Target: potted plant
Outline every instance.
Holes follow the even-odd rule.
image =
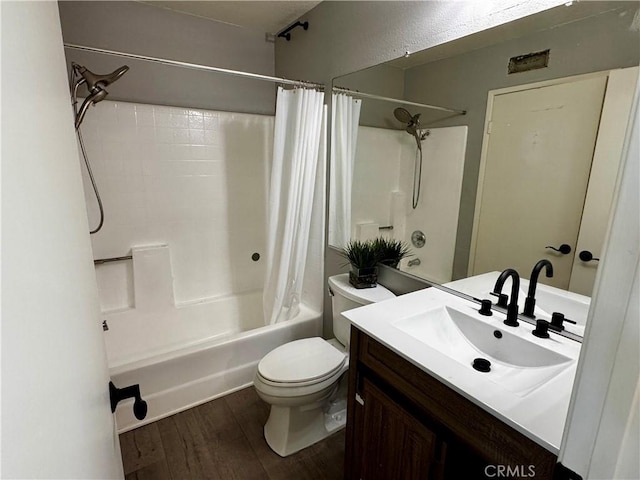
[[[404,241],[393,239],[389,239],[382,237],[378,237],[372,241],[372,244],[377,256],[379,263],[398,269],[399,261],[406,257],[412,256],[410,248]]]
[[[349,281],[354,287],[359,289],[376,287],[377,281],[377,268],[378,256],[372,241],[351,240],[341,251],[341,255],[345,257],[351,266],[349,274]]]

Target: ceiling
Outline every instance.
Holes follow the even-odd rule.
[[[622,10],[638,6],[638,1],[583,1],[579,2],[569,1],[565,5],[553,8],[489,29],[419,52],[411,52],[403,57],[387,62],[388,65],[403,69],[411,68],[509,40],[539,31],[550,29],[569,23],[618,9]]]
[[[251,28],[268,33],[278,33],[320,3],[320,0],[314,1],[251,1],[247,0],[223,1],[142,1],[141,3],[226,23],[243,27]]]

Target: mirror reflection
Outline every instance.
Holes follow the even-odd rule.
[[[452,286],[487,299],[486,286],[472,285],[462,279],[514,267],[526,280],[539,259],[548,259],[553,265],[553,277],[540,275],[538,282],[549,298],[561,291],[569,291],[585,318],[606,232],[623,142],[640,63],[640,36],[634,21],[636,2],[584,2],[561,7],[422,52],[409,52],[399,59],[334,79],[329,244],[340,248],[353,239],[364,240],[380,236],[403,240],[410,246],[413,255],[401,261],[400,270],[440,284],[457,280]]]

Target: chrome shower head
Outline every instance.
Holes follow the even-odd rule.
[[[72,67],[75,74],[81,77],[74,83],[72,93],[75,106],[75,101],[77,94],[77,90],[82,84],[86,84],[89,94],[85,99],[76,115],[75,122],[75,128],[78,129],[84,117],[89,106],[94,105],[104,99],[108,94],[105,87],[116,81],[129,70],[129,66],[125,65],[108,74],[102,75],[97,75],[90,71],[85,67],[72,62]]]
[[[414,137],[416,141],[418,149],[421,149],[421,142],[424,138],[423,133],[419,131],[420,123],[420,118],[421,114],[412,115],[404,108],[399,107],[394,110],[394,115],[397,120],[401,122],[406,124],[405,131]]]
[[[86,83],[88,90],[93,93],[95,89],[100,87],[103,88],[116,81],[125,73],[129,70],[129,66],[125,65],[108,74],[101,75],[95,74],[83,66],[73,63],[72,66],[76,72],[78,74],[82,77],[79,81],[79,84]]]
[[[406,109],[398,107],[394,111],[394,115],[397,120],[401,122],[406,124],[405,130],[410,134],[415,135],[417,129],[420,125],[420,118],[421,114],[411,115]]]
[[[397,120],[403,123],[407,124],[412,122],[413,118],[411,114],[405,109],[400,107],[399,107],[394,110],[394,115]]]

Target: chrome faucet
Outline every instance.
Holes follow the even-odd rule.
[[[518,315],[518,297],[520,282],[520,278],[518,272],[513,269],[506,269],[499,276],[494,287],[494,293],[500,297],[502,294],[502,289],[506,280],[510,277],[512,280],[510,301],[507,307],[507,316],[504,321],[504,325],[516,327],[520,325],[517,319]]]
[[[545,273],[547,278],[553,277],[553,267],[550,261],[545,259],[542,259],[536,263],[532,271],[527,296],[525,300],[523,315],[531,318],[535,318],[534,313],[536,301],[535,296],[539,275],[542,269],[546,267]]]

